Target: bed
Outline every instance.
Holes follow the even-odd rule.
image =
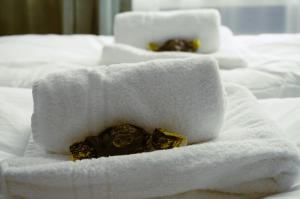
[[[31,88],[32,84],[36,79],[53,72],[83,67],[94,67],[101,64],[101,55],[103,45],[113,43],[113,37],[107,36],[82,35],[68,36],[47,35],[43,36],[37,35],[25,35],[23,36],[8,36],[0,38],[0,131],[1,135],[0,140],[0,161],[9,158],[22,156],[26,147],[31,133],[30,122],[33,104],[31,94]],[[246,86],[258,99],[264,112],[272,118],[285,132],[284,137],[294,142],[300,147],[300,67],[300,35],[296,34],[277,35],[273,34],[237,36],[234,36],[228,28],[222,27],[222,44],[225,49],[230,45],[234,46],[235,51],[243,56],[248,61],[248,67],[229,70],[221,70],[221,76],[224,81],[237,83]],[[268,199],[287,198],[295,198],[300,197],[300,178],[297,185],[289,192],[267,197]],[[9,119],[1,116],[9,114]]]

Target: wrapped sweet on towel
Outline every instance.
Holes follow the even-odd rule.
[[[88,69],[83,69],[58,73],[54,73],[39,81],[33,86],[34,112],[32,118],[32,130],[35,141],[48,151],[59,153],[69,154],[69,146],[78,141],[84,140],[85,137],[95,135],[109,127],[124,123],[130,123],[151,132],[156,128],[162,128],[181,133],[186,136],[190,144],[207,141],[217,137],[221,129],[224,117],[225,103],[223,88],[220,78],[217,63],[214,59],[208,57],[166,60],[157,60],[132,64],[121,64]]]
[[[195,51],[199,53],[214,53],[219,49],[220,43],[220,15],[217,10],[209,9],[201,9],[197,10],[171,11],[149,12],[130,12],[118,14],[115,19],[114,32],[115,42],[131,45],[139,48],[155,50],[160,49],[170,50],[170,45],[176,45],[175,49],[182,48],[186,51]]]

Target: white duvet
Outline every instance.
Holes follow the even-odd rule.
[[[241,84],[247,87],[259,98],[275,98],[296,97],[300,97],[300,34],[280,34],[276,35],[268,34],[253,36],[234,36],[234,40],[238,46],[238,51],[247,61],[249,67],[244,69],[237,69],[233,71],[223,71],[223,79]]]
[[[23,155],[31,130],[30,123],[31,119],[32,109],[33,103],[31,95],[31,89],[0,87],[0,149],[0,161],[7,158],[15,156],[19,156]]]

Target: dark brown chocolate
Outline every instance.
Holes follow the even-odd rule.
[[[72,154],[73,160],[77,160],[110,156],[117,155],[133,154],[138,153],[151,151],[156,150],[165,149],[169,149],[181,146],[186,145],[186,138],[182,135],[178,133],[168,131],[164,129],[155,129],[153,133],[151,134],[147,132],[143,129],[139,127],[129,124],[120,125],[108,128],[102,132],[97,136],[91,136],[87,137],[84,141],[75,143],[69,147]]]
[[[153,51],[161,52],[166,51],[172,51],[191,52],[196,52],[200,47],[200,40],[194,40],[176,39],[170,39],[160,45],[156,43],[152,42],[149,45],[149,49]]]

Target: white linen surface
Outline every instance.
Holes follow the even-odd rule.
[[[284,137],[296,143],[299,148],[300,148],[300,110],[300,98],[287,98],[285,99],[270,99],[260,100],[260,103],[267,114],[275,121],[279,124],[284,131],[282,132]],[[270,196],[264,199],[293,199],[300,198],[300,176],[295,184],[298,184],[294,188],[287,192]],[[299,167],[300,169],[300,164]]]
[[[241,84],[249,88],[258,98],[273,98],[278,97],[282,98],[287,97],[300,97],[300,34],[262,34],[264,35],[250,36],[234,36],[234,40],[236,45],[237,51],[247,60],[249,68],[235,70],[230,72],[224,71],[222,76],[224,80]]]
[[[182,133],[187,136],[189,143],[193,143],[212,139],[218,136],[223,122],[225,106],[224,94],[216,61],[208,57],[201,58],[190,58],[178,60],[156,60],[131,64],[122,64],[90,69],[83,69],[52,74],[40,80],[33,85],[34,112],[32,118],[32,130],[35,141],[49,151],[68,154],[70,145],[76,141],[81,140],[86,136],[98,134],[107,128],[122,123],[130,123],[142,127],[150,132],[159,127]]]
[[[33,82],[39,79],[43,78],[49,74],[59,72],[75,69],[86,68],[90,68],[87,66],[68,63],[58,62],[55,63],[51,62],[9,62],[11,63],[0,64],[0,85],[7,87],[15,87],[32,88]]]
[[[300,147],[300,98],[286,98],[285,100],[279,99],[270,99],[260,100],[260,102],[266,113],[275,121],[279,124],[283,130],[284,136],[285,137],[294,142]]]
[[[244,54],[247,54],[248,60],[251,64],[251,67],[258,68],[281,69],[281,70],[286,69],[299,69],[300,61],[300,55],[299,57],[300,49],[300,34],[263,34],[261,35],[255,35],[235,36],[234,39],[238,45],[240,43],[240,47],[239,51]]]
[[[209,9],[201,9],[197,10],[184,10],[152,12],[129,12],[117,14],[115,18],[114,27],[114,35],[116,43],[122,43],[144,49],[148,49],[148,44],[151,42],[156,42],[160,43],[172,38],[196,39],[200,39],[201,45],[197,52],[202,53],[213,53],[219,50],[220,44],[220,15],[217,10]]]
[[[213,190],[230,193],[241,193],[257,197],[257,193],[273,192],[286,190],[293,182],[298,171],[299,158],[297,149],[288,142],[278,136],[278,128],[262,114],[255,98],[245,89],[229,84],[226,88],[228,95],[228,106],[224,129],[219,138],[212,142],[188,146],[171,150],[124,156],[120,156],[75,162],[62,160],[62,158],[48,156],[44,158],[43,157],[12,159],[4,162],[2,169],[5,178],[6,192],[12,199],[19,195],[23,198],[54,198],[72,198],[77,197],[100,198],[138,198],[170,195],[195,189]],[[175,196],[175,198],[186,198],[191,195],[205,196],[205,198],[220,198],[221,194],[225,198],[246,198],[235,195],[226,195],[226,193],[196,191],[196,192]],[[113,187],[114,192],[108,191]]]
[[[14,88],[10,88],[0,87],[0,161],[7,158],[15,156],[22,156],[28,141],[29,136],[31,132],[30,122],[32,111],[33,104],[31,91],[30,89]]]
[[[33,103],[32,98],[31,89],[0,87],[0,162],[7,159],[19,156],[23,156],[26,146],[27,146],[29,137],[31,133],[31,129],[30,124],[33,107]],[[3,178],[0,175],[0,185]],[[1,184],[0,186],[0,195],[1,193]]]
[[[221,72],[221,76],[224,82],[230,82],[240,84],[246,87],[251,90],[256,97],[261,99],[264,98],[283,98],[296,97],[300,97],[300,73],[299,69],[283,69],[284,71],[279,72],[278,69],[270,70],[266,71],[262,66],[260,69],[247,68],[241,69],[237,69],[229,71],[223,70]],[[297,66],[300,68],[300,65]],[[249,66],[252,64],[248,64]]]
[[[23,35],[21,36],[4,36],[0,37],[0,63],[4,64],[7,63],[40,62],[46,63],[53,62],[63,62],[76,64],[89,65],[96,65],[100,62],[102,47],[105,44],[110,43],[114,40],[110,37],[103,36],[83,35]]]

